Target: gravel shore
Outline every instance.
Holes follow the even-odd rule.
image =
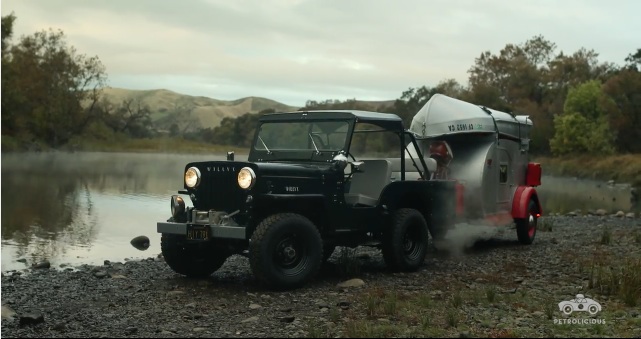
[[[2,337],[371,337],[443,336],[448,337],[605,337],[641,337],[641,272],[641,219],[634,217],[581,215],[576,216],[546,216],[541,219],[534,244],[527,246],[517,244],[515,231],[509,229],[487,235],[473,234],[464,229],[452,236],[449,243],[432,246],[425,265],[418,272],[393,274],[386,270],[380,251],[370,248],[338,249],[314,281],[303,288],[284,292],[271,291],[258,284],[251,274],[247,258],[232,256],[221,269],[208,278],[200,280],[187,279],[171,271],[160,256],[139,261],[107,262],[102,266],[56,267],[2,272]],[[595,315],[577,311],[568,316],[559,310],[558,303],[573,299],[577,293],[600,302],[603,310]]]

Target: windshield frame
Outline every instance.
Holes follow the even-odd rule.
[[[354,119],[346,118],[339,119],[329,116],[327,118],[319,117],[300,119],[285,119],[260,121],[256,129],[253,141],[250,147],[248,161],[254,162],[275,161],[294,161],[299,162],[303,161],[316,162],[330,162],[334,157],[342,151],[346,151],[350,145],[355,121]],[[312,145],[311,149],[292,150],[256,149],[257,143],[263,145],[260,137],[259,139],[261,127],[265,124],[281,123],[285,124],[294,123],[302,123],[322,122],[343,122],[347,123],[347,129],[344,143],[338,150],[327,150],[319,149],[317,152]],[[269,148],[269,144],[266,144],[267,148]]]

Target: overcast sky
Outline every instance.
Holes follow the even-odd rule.
[[[229,100],[249,96],[262,96],[295,106],[304,105],[306,100],[342,99],[385,100],[398,98],[408,87],[433,86],[443,79],[452,78],[467,86],[468,70],[483,51],[497,53],[508,43],[520,44],[539,34],[557,45],[557,52],[573,53],[582,47],[599,52],[599,60],[622,65],[626,56],[641,47],[641,1],[633,0],[423,0],[203,0],[175,1],[141,0],[78,1],[74,0],[2,0],[2,16],[15,12],[17,19],[14,26],[14,43],[20,36],[51,28],[63,30],[68,43],[85,55],[98,56],[107,69],[109,86],[133,89],[167,89],[181,93]]]

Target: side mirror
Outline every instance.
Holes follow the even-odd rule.
[[[361,161],[355,161],[350,163],[352,169],[352,173],[360,172],[364,172],[360,169],[360,166],[365,162]]]

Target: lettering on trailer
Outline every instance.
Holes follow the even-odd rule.
[[[465,124],[453,124],[448,126],[448,128],[450,132],[457,131],[465,131],[477,129],[482,129],[484,125],[480,124],[475,125],[471,123],[467,123]]]

